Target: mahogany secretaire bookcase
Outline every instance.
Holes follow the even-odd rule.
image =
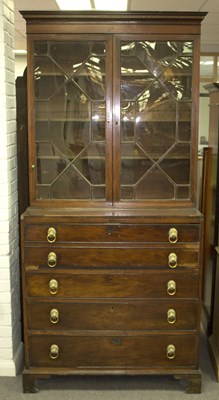
[[[52,375],[95,374],[169,374],[188,381],[188,393],[200,392],[199,348],[201,297],[201,261],[202,217],[196,208],[196,196],[200,26],[205,13],[107,12],[26,12],[21,12],[27,23],[28,57],[28,148],[29,170],[29,206],[21,216],[22,278],[25,357],[23,379],[25,392],[35,392],[35,379]]]

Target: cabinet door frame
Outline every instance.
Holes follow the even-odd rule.
[[[28,79],[27,77],[28,85],[28,133],[29,171],[30,205],[35,206],[41,206],[50,208],[55,207],[73,207],[77,208],[86,207],[107,207],[112,206],[112,132],[111,134],[112,128],[112,35],[82,34],[72,33],[74,34],[64,34],[60,35],[54,34],[29,34],[27,43],[28,49]],[[105,138],[105,200],[94,200],[90,199],[86,200],[82,199],[41,199],[37,198],[37,158],[36,149],[35,126],[35,117],[34,106],[35,102],[34,83],[34,42],[45,42],[43,41],[54,42],[71,42],[81,41],[85,42],[90,41],[102,41],[106,43],[106,85],[105,89],[106,105]]]
[[[115,34],[113,43],[114,47],[113,54],[114,54],[113,63],[113,143],[114,152],[113,155],[113,177],[117,179],[113,179],[113,201],[114,207],[121,208],[136,208],[158,206],[171,207],[175,206],[186,207],[196,206],[197,165],[198,143],[198,131],[199,87],[199,56],[200,38],[196,35],[176,34],[178,35],[144,33],[143,34],[136,33],[132,34]],[[190,163],[190,198],[187,200],[177,200],[173,199],[167,200],[134,200],[130,201],[121,199],[121,187],[120,183],[121,177],[121,170],[120,157],[121,153],[120,130],[120,72],[121,68],[120,63],[120,43],[123,41],[140,41],[138,40],[167,41],[186,41],[194,43],[193,50],[192,78],[191,109],[191,140]]]

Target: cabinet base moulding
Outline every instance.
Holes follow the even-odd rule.
[[[67,370],[63,369],[54,372],[49,369],[46,371],[40,371],[37,368],[37,373],[32,370],[25,369],[23,372],[23,393],[37,393],[39,390],[37,386],[37,379],[49,379],[53,376],[65,376],[69,375],[92,376],[109,375],[116,376],[121,375],[140,376],[144,375],[146,377],[150,375],[161,375],[172,376],[176,379],[182,381],[183,384],[185,384],[185,389],[186,393],[191,394],[197,394],[201,393],[202,374],[200,370],[193,370],[195,371],[187,370],[179,371],[179,373],[170,370],[168,371],[160,371],[154,370],[146,371],[141,369],[129,370],[118,370],[112,369],[83,369],[82,371],[78,371],[78,369],[72,370]]]

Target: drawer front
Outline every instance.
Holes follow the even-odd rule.
[[[25,247],[25,263],[26,267],[33,266],[39,266],[48,267],[50,264],[53,270],[57,268],[65,266],[74,267],[148,267],[165,267],[171,269],[173,269],[168,266],[170,254],[176,254],[177,258],[177,264],[176,268],[186,267],[187,268],[198,268],[199,256],[198,250],[194,249],[178,248],[171,247],[160,249],[162,248],[129,247],[131,248],[121,247],[84,247],[72,247],[57,247],[53,249],[46,247]]]
[[[196,357],[198,341],[197,337],[193,334],[183,335],[169,335],[155,334],[140,336],[133,336],[108,335],[100,336],[65,336],[55,335],[51,336],[43,335],[39,336],[31,335],[28,340],[28,346],[30,350],[29,359],[29,367],[56,367],[82,368],[115,367],[122,368],[140,367],[144,368],[157,367],[155,368],[163,367],[168,368],[177,367],[181,368],[186,367],[197,367],[197,362]],[[170,348],[169,346],[175,346]]]
[[[191,298],[198,298],[198,282],[199,276],[195,273],[180,273],[176,271],[164,272],[157,271],[137,270],[135,272],[125,271],[117,271],[113,270],[108,272],[104,271],[92,270],[88,272],[76,272],[72,271],[67,274],[62,272],[58,273],[56,271],[41,273],[37,272],[33,273],[28,272],[26,276],[27,292],[27,296],[32,297],[57,298],[105,298]]]
[[[118,242],[169,243],[169,232],[171,228],[175,228],[178,233],[178,243],[186,243],[199,242],[200,238],[200,226],[197,224],[144,224],[124,224],[110,224],[94,225],[72,224],[54,224],[54,219],[50,225],[46,224],[36,225],[32,224],[32,225],[27,224],[24,229],[25,241],[35,242],[40,241],[42,242],[53,241],[53,243],[73,242],[103,242],[101,243]],[[49,228],[55,229],[55,231],[51,237],[48,233]]]
[[[196,301],[176,300],[174,301],[148,300],[147,303],[141,301],[113,302],[85,302],[81,303],[71,302],[43,302],[28,302],[27,306],[28,324],[30,330],[112,330],[181,330],[185,329],[194,331],[197,327],[198,306]]]

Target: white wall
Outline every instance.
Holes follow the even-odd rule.
[[[0,0],[0,113],[1,111],[0,120],[0,375],[8,376],[12,376],[16,374],[22,363],[23,349],[21,338],[20,303],[20,282],[19,259],[18,232],[18,206],[17,191],[16,126],[15,78],[14,67],[14,55],[13,51],[14,45],[14,4],[13,0]]]
[[[15,58],[15,78],[17,78],[19,76],[23,76],[24,71],[27,65],[27,56],[25,55],[17,55],[16,53]]]

